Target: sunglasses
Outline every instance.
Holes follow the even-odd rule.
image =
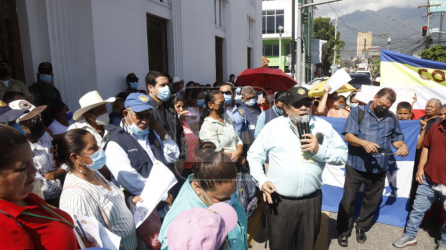
[[[255,99],[255,95],[254,97],[246,98],[245,97],[246,101],[247,101]]]
[[[304,106],[308,108],[310,108],[312,105],[312,100],[304,99],[306,100],[301,100],[293,104],[292,106],[297,109],[302,108],[300,107]]]
[[[139,113],[132,111],[131,112],[135,115],[137,119],[141,120],[145,119],[147,120],[151,120],[153,117],[153,113],[151,112],[145,114],[143,113]]]
[[[230,91],[220,91],[222,94],[227,95],[232,95],[232,92]]]

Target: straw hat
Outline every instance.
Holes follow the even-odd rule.
[[[86,112],[101,105],[114,102],[116,99],[115,97],[111,97],[104,101],[97,91],[91,91],[81,97],[79,101],[81,108],[74,113],[73,118],[75,120],[79,120],[84,114]]]

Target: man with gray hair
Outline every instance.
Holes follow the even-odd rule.
[[[242,139],[244,147],[243,154],[246,157],[248,151],[251,145],[254,141],[254,136],[256,128],[257,121],[260,113],[255,107],[257,104],[256,100],[257,98],[254,89],[250,86],[246,86],[241,89],[242,100],[244,105],[242,105],[245,118],[244,127],[242,131],[243,135],[242,134]]]
[[[429,131],[433,124],[439,121],[439,113],[441,109],[442,105],[441,101],[435,98],[432,98],[427,101],[425,108],[426,115],[420,118],[420,131],[417,143],[415,160],[414,163],[413,174],[412,185],[410,194],[410,198],[411,204],[415,199],[415,197],[418,186],[418,182],[414,179],[417,172],[421,154],[423,141],[425,136]]]

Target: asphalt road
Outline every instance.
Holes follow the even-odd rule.
[[[353,231],[352,235],[349,239],[349,245],[347,248],[339,246],[337,242],[338,232],[335,230],[337,213],[323,212],[322,217],[321,230],[314,250],[324,250],[328,249],[333,250],[345,250],[349,249],[358,250],[368,250],[399,249],[392,246],[393,241],[402,235],[404,229],[379,223],[375,223],[371,229],[367,233],[368,240],[364,244],[360,244],[356,242],[355,232]],[[431,220],[432,221],[422,223],[421,228],[417,236],[417,245],[415,246],[403,248],[405,249],[418,250],[428,250],[435,249],[436,243],[440,238],[440,233],[436,232],[436,218],[434,215]],[[255,223],[250,220],[249,223],[250,224],[249,228],[251,232],[250,239],[250,249],[255,250],[264,250],[265,229],[262,224],[257,222]],[[252,219],[258,221],[260,213],[256,214]]]

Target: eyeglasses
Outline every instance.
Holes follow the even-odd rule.
[[[230,91],[220,91],[222,94],[227,95],[232,95],[232,92]]]
[[[22,122],[31,123],[36,123],[42,121],[42,119],[41,114],[38,114],[38,115],[28,120]]]
[[[143,113],[131,111],[136,117],[137,119],[141,120],[145,119],[150,120],[153,118],[153,113],[151,112],[145,114]]]
[[[304,99],[305,100],[301,100],[297,102],[292,105],[294,108],[298,108],[297,109],[302,107],[303,106],[307,107],[308,108],[312,106],[312,100]]]
[[[246,100],[247,101],[255,99],[255,96],[247,98],[245,98]]]
[[[322,99],[319,97],[314,97],[313,100],[316,101],[320,101]]]

